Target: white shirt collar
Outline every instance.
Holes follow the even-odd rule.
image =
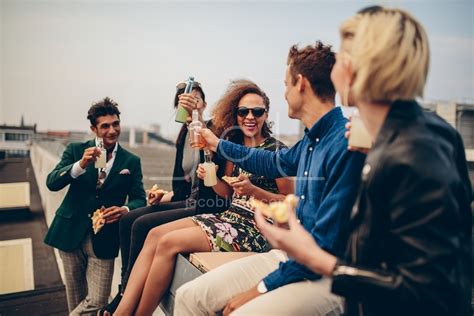
[[[118,141],[116,143],[112,154],[113,154],[114,157],[118,149]],[[95,141],[96,146],[98,146],[98,139],[96,136]]]

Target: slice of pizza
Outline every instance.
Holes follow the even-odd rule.
[[[155,203],[159,202],[164,195],[168,193],[168,191],[160,189],[159,188],[157,184],[154,184],[152,188],[148,191],[148,198],[149,200],[154,199],[153,203],[154,202]]]
[[[94,233],[95,234],[96,234],[102,229],[106,222],[105,218],[103,218],[103,212],[105,208],[102,207],[102,208],[96,210],[93,214],[91,218],[92,222],[92,226]]]
[[[278,201],[267,204],[253,198],[250,201],[252,207],[257,208],[267,217],[272,218],[276,223],[281,224],[286,224],[289,218],[289,214],[296,206],[298,202],[298,198],[292,194],[288,194],[283,201]]]
[[[293,211],[295,209],[298,202],[298,198],[294,195],[290,194],[285,197],[284,201],[276,202],[272,203],[272,211],[273,217],[277,223],[287,223],[289,218],[289,212]]]
[[[240,181],[240,179],[238,177],[224,176],[223,175],[222,180],[229,184],[232,184]]]
[[[255,209],[259,209],[263,214],[265,216],[269,218],[273,218],[271,208],[270,210],[269,204],[267,204],[263,202],[252,197],[249,201],[251,206]]]

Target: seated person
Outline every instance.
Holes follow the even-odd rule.
[[[471,212],[470,205],[472,198],[464,147],[459,133],[449,124],[435,114],[423,110],[414,99],[422,96],[428,72],[429,48],[425,29],[408,13],[398,9],[370,7],[344,22],[341,28],[342,50],[338,56],[332,77],[338,91],[349,96],[348,100],[357,107],[374,144],[367,156],[367,163],[363,169],[361,191],[353,209],[350,240],[345,257],[337,257],[329,253],[298,224],[294,215],[290,215],[290,230],[283,230],[267,224],[263,217],[256,214],[257,223],[274,246],[281,249],[316,273],[332,278],[332,292],[346,299],[346,315],[471,315]]]
[[[241,180],[231,186],[219,180],[213,188],[218,194],[225,197],[233,195],[231,208],[220,215],[205,214],[183,219],[154,228],[148,235],[144,246],[134,266],[122,300],[116,311],[115,315],[151,315],[156,308],[172,279],[175,260],[178,253],[187,253],[199,251],[251,251],[260,252],[269,250],[269,245],[261,236],[253,220],[253,212],[245,205],[250,196],[265,200],[282,200],[294,187],[291,179],[269,179],[248,174],[244,176],[242,169],[227,163],[225,175],[240,175]],[[261,151],[276,151],[284,145],[270,135],[271,131],[266,120],[268,116],[269,100],[265,93],[254,83],[246,80],[232,82],[226,93],[217,104],[214,114],[215,130],[226,138]],[[202,168],[199,176],[204,177]]]
[[[285,83],[289,117],[301,120],[307,128],[304,138],[288,150],[283,150],[277,153],[259,151],[240,146],[216,137],[208,130],[201,131],[211,150],[251,172],[272,178],[280,174],[296,175],[296,195],[300,198],[296,210],[298,218],[306,230],[332,254],[342,254],[347,241],[351,208],[355,200],[360,180],[360,175],[365,155],[347,151],[347,141],[344,137],[346,120],[340,108],[335,106],[335,91],[330,79],[331,69],[335,62],[335,55],[329,47],[319,42],[301,49],[292,46],[288,56]],[[267,253],[258,254],[234,261],[217,268],[180,287],[175,298],[175,315],[212,315],[220,312],[250,315],[338,315],[342,313],[342,299],[330,292],[330,280],[314,273],[302,265],[287,257],[284,252],[274,249]]]
[[[154,227],[182,218],[202,213],[202,211],[209,213],[219,212],[228,208],[228,202],[215,194],[212,188],[207,187],[195,176],[198,163],[204,159],[202,152],[191,148],[188,138],[188,129],[187,124],[183,124],[176,141],[176,153],[172,184],[172,191],[167,193],[158,200],[156,194],[153,198],[152,192],[148,192],[148,206],[136,209],[123,216],[119,223],[120,246],[122,263],[121,280],[118,293],[112,301],[100,311],[100,315],[105,312],[114,313],[123,295],[132,268],[142,248],[148,233]],[[186,82],[177,83],[174,101],[174,108],[180,106],[188,110],[189,115],[193,109],[197,109],[201,117],[206,107],[205,94],[200,83],[195,81],[191,93],[184,94]],[[216,164],[222,167],[217,171],[219,176],[223,176],[225,160],[217,159]],[[206,125],[212,129],[212,121],[208,121]]]

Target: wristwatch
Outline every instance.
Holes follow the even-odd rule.
[[[263,280],[259,282],[257,286],[257,290],[260,294],[264,294],[264,293],[268,292],[268,290]]]

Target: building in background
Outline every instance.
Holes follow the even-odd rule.
[[[474,103],[470,102],[442,101],[421,101],[420,104],[425,110],[435,112],[441,117],[458,130],[462,137],[464,144],[471,182],[474,184]],[[300,121],[299,132],[299,137],[300,139],[304,137],[305,126]],[[346,115],[350,115],[351,111],[344,107],[343,111]]]
[[[20,123],[20,126],[4,125],[0,125],[0,159],[3,159],[13,157],[27,157],[29,154],[29,149],[35,136],[36,132],[36,125],[28,126]]]
[[[457,129],[462,136],[466,152],[466,157],[469,164],[469,168],[471,172],[471,180],[473,179],[472,172],[474,172],[474,103],[446,102],[433,102],[427,101],[421,103],[426,110],[435,112],[450,124]]]

